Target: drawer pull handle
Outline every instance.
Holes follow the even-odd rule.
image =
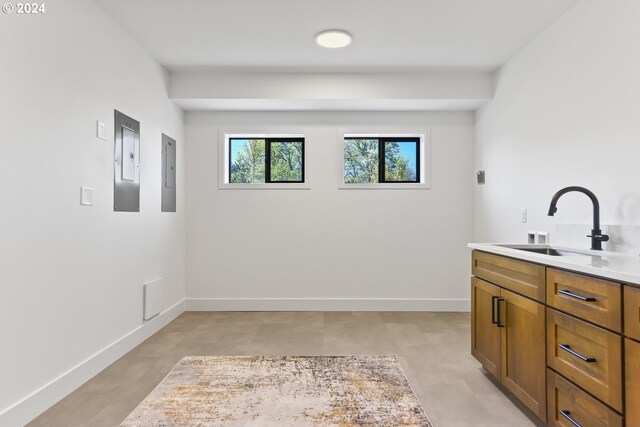
[[[596,298],[592,297],[585,297],[571,292],[567,290],[559,290],[558,293],[586,302],[592,302],[596,301]]]
[[[560,344],[559,347],[564,350],[571,354],[588,363],[592,363],[597,361],[595,358],[586,357],[579,353],[571,349],[569,345],[564,344]]]
[[[570,411],[564,410],[560,410],[560,414],[573,424],[574,426],[578,427],[582,427],[582,425],[580,424],[570,416]]]

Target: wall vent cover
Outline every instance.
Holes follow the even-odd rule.
[[[144,284],[143,288],[144,296],[144,305],[143,312],[144,310],[143,320],[149,320],[159,314],[162,310],[162,289],[164,280],[160,278]]]

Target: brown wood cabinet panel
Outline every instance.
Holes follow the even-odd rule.
[[[508,389],[541,419],[545,422],[547,415],[546,411],[545,348],[545,309],[544,305],[503,289],[501,291],[500,312],[501,322],[505,326],[501,328],[502,338],[502,383]]]
[[[547,307],[547,365],[615,409],[622,412],[623,406],[622,397],[623,393],[622,374],[622,337],[613,333]]]
[[[586,427],[623,427],[623,417],[583,391],[575,385],[556,373],[549,369],[547,373],[548,403],[548,426],[576,427],[576,424],[569,419],[571,419],[581,426]]]
[[[626,355],[625,359],[626,387],[626,414],[628,427],[640,426],[640,343],[625,338],[625,351]]]
[[[472,274],[475,276],[541,302],[545,301],[545,268],[544,266],[475,250],[472,255]]]
[[[547,267],[547,281],[546,285],[547,295],[546,301],[548,305],[573,315],[617,332],[622,332],[622,309],[621,294],[622,286],[618,283],[555,269]]]
[[[640,288],[629,286],[624,286],[624,325],[625,335],[636,340],[640,341]]]
[[[500,329],[495,325],[497,299],[500,295],[500,288],[482,280],[472,277],[471,282],[472,324],[472,355],[482,364],[484,368],[498,379],[501,377],[501,338]]]

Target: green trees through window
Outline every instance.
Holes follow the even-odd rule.
[[[229,138],[229,183],[257,184],[264,183],[300,183],[304,182],[304,140],[300,138],[281,138],[277,139],[267,138],[258,139],[238,138]]]
[[[265,139],[232,139],[230,142],[230,183],[265,183]]]
[[[303,144],[301,141],[279,142],[271,142],[270,170],[272,182],[303,182]]]
[[[417,182],[417,175],[416,171],[418,155],[418,143],[410,141],[384,141],[384,150],[385,182]]]
[[[384,138],[366,138],[350,137],[344,139],[344,183],[349,184],[390,183],[419,183],[419,161],[420,157],[419,152],[420,145],[419,138],[398,138],[394,137]]]
[[[344,146],[344,182],[352,184],[355,183],[377,183],[379,180],[379,156],[378,154],[379,144],[377,139],[345,139]]]

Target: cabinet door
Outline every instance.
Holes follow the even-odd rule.
[[[496,307],[500,292],[499,288],[482,280],[472,277],[471,281],[472,309],[472,354],[477,360],[481,362],[484,368],[498,379],[500,379],[501,373],[501,339],[500,330],[496,324]]]
[[[627,426],[640,426],[640,344],[629,339],[625,339],[626,365],[626,394]]]
[[[506,327],[501,328],[502,356],[502,383],[509,390],[541,419],[546,422],[546,379],[545,346],[545,312],[544,305],[502,289],[499,303],[500,322]]]
[[[624,323],[625,335],[638,341],[640,341],[640,287],[624,286]]]

